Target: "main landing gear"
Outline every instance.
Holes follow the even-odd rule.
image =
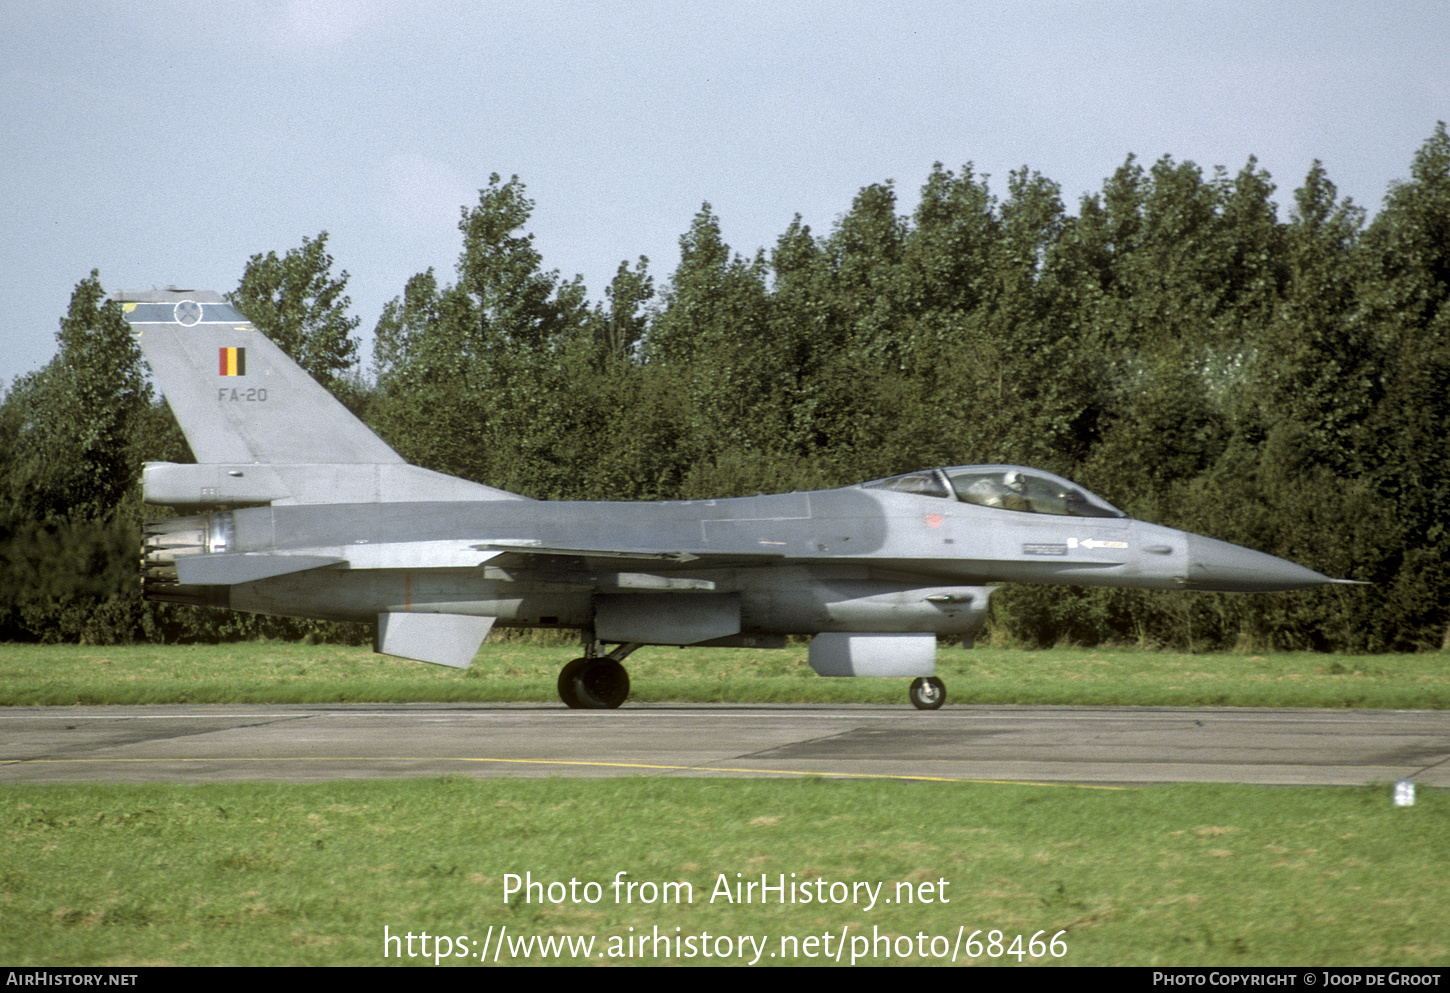
[[[942,681],[934,676],[929,677],[918,677],[912,683],[909,690],[909,696],[912,703],[916,708],[923,710],[935,710],[940,708],[946,700],[946,690]]]
[[[622,644],[605,656],[596,655],[597,645],[589,631],[585,633],[586,656],[571,661],[561,670],[558,681],[558,692],[563,702],[572,709],[611,709],[619,707],[628,696],[630,687],[628,675],[621,661],[641,645],[637,643]]]

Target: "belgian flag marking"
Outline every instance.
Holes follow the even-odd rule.
[[[219,374],[223,376],[245,376],[246,370],[245,347],[221,347],[219,351]]]

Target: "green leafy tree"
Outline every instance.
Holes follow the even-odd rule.
[[[705,203],[680,241],[681,258],[645,337],[643,354],[646,364],[642,378],[652,396],[669,389],[682,395],[687,446],[675,451],[682,497],[727,496],[758,491],[762,479],[774,479],[780,439],[785,432],[781,409],[782,349],[772,336],[764,253],[748,260],[734,254],[721,236],[718,216]]]
[[[519,345],[540,347],[572,329],[582,317],[583,296],[578,281],[562,284],[557,271],[542,271],[542,258],[534,246],[532,233],[522,233],[534,207],[517,175],[504,182],[498,174],[492,174],[487,189],[481,190],[479,206],[463,212],[459,228],[463,235],[463,251],[458,264],[458,289],[471,298],[481,338],[497,337]]]
[[[134,443],[134,432],[151,411],[151,391],[144,379],[139,349],[116,304],[106,302],[97,271],[77,284],[57,337],[59,353],[44,369],[15,383],[0,408],[0,482],[8,497],[0,507],[0,637],[105,641],[130,639],[141,608],[134,572],[138,506],[136,487],[143,454]]]
[[[5,401],[14,407],[11,444],[6,475],[12,510],[44,524],[67,519],[96,520],[108,517],[136,484],[141,466],[131,445],[131,427],[150,405],[151,391],[144,378],[139,348],[115,303],[107,303],[96,270],[77,285],[57,336],[59,353],[43,371],[19,383]]]
[[[238,287],[228,298],[255,325],[314,378],[335,393],[346,396],[345,379],[356,367],[359,343],[353,334],[361,319],[347,315],[351,302],[345,291],[349,276],[346,271],[332,276],[333,257],[326,250],[328,235],[324,230],[314,239],[304,237],[302,244],[279,258],[274,251],[251,256]]]
[[[1372,577],[1386,550],[1396,543],[1388,504],[1374,499],[1365,471],[1379,357],[1366,325],[1355,318],[1357,286],[1363,276],[1360,239],[1364,213],[1338,194],[1318,162],[1296,192],[1277,258],[1286,279],[1279,305],[1255,337],[1246,402],[1240,409],[1232,446],[1211,473],[1213,491],[1201,503],[1200,518],[1234,539],[1311,566],[1332,576]],[[1278,647],[1363,648],[1379,637],[1356,613],[1379,594],[1372,590],[1326,589],[1243,607],[1239,626],[1254,642]]]
[[[410,279],[402,297],[387,305],[376,329],[374,363],[380,392],[370,413],[381,434],[410,460],[438,470],[536,496],[556,495],[573,487],[573,468],[562,464],[560,454],[571,449],[563,434],[574,419],[570,414],[570,382],[576,367],[566,360],[578,339],[589,338],[592,318],[581,279],[562,281],[556,271],[544,271],[531,234],[524,231],[533,206],[517,176],[505,183],[495,174],[474,208],[463,210],[459,225],[463,240],[455,285],[440,285],[431,270]]]
[[[999,224],[993,198],[984,179],[977,178],[970,162],[957,174],[935,163],[925,184],[902,250],[907,285],[902,294],[925,315],[931,315],[933,328],[945,328],[978,308],[983,300],[990,266],[989,255],[997,238]],[[926,347],[939,347],[945,339],[936,334]]]
[[[653,279],[648,273],[648,259],[641,255],[632,271],[626,262],[621,261],[615,276],[605,291],[609,306],[597,315],[600,343],[606,356],[615,361],[627,361],[634,357],[636,349],[644,337],[648,326],[648,314],[644,309],[655,295]]]
[[[1391,188],[1382,210],[1364,234],[1367,274],[1360,288],[1358,319],[1370,328],[1378,350],[1381,371],[1376,408],[1368,420],[1369,450],[1376,456],[1369,473],[1377,499],[1393,506],[1400,540],[1380,570],[1388,587],[1384,606],[1385,620],[1397,634],[1394,644],[1428,646],[1450,643],[1450,458],[1450,137],[1442,121],[1413,159],[1410,179]]]

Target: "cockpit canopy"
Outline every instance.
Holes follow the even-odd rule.
[[[980,465],[920,471],[860,484],[866,488],[877,488],[938,498],[955,498],[960,501],[994,508],[1021,512],[1080,517],[1123,518],[1125,514],[1102,499],[1063,478],[1041,470],[1009,465]]]

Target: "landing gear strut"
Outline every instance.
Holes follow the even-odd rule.
[[[929,677],[918,677],[912,683],[909,690],[909,696],[912,703],[916,708],[924,710],[932,710],[939,709],[944,703],[946,699],[946,690],[942,681],[934,676]]]
[[[619,707],[628,696],[630,687],[629,677],[621,661],[641,645],[634,643],[623,644],[605,656],[596,655],[598,645],[591,631],[585,633],[586,656],[571,661],[561,670],[558,681],[558,692],[563,702],[572,709],[611,709]]]

